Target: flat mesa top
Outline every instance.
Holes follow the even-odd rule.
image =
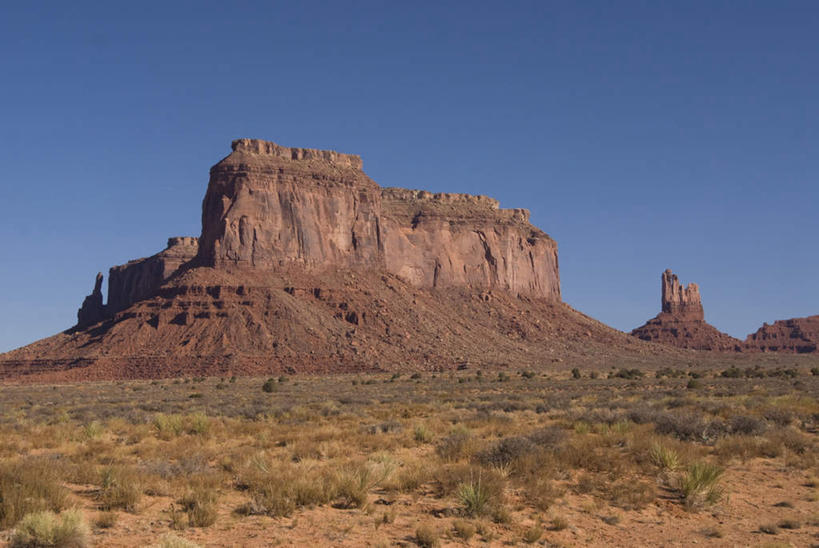
[[[363,168],[363,162],[359,155],[340,153],[335,151],[293,147],[284,147],[273,142],[257,139],[242,138],[234,140],[231,145],[234,153],[262,155],[266,155],[288,160],[322,160],[336,165],[354,168],[359,170]]]

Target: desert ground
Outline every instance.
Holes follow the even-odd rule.
[[[778,365],[726,367],[642,370],[634,368],[562,372],[466,369],[442,373],[206,378],[40,385],[0,385],[0,544],[36,546],[38,531],[50,528],[52,545],[77,546],[608,546],[819,546],[819,461],[817,447],[819,368],[782,354]]]

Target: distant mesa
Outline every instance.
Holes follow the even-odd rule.
[[[776,321],[770,325],[766,323],[758,330],[747,337],[744,345],[750,350],[756,350],[766,352],[815,353],[819,347],[819,315]]]
[[[720,331],[706,322],[698,285],[690,282],[685,288],[669,268],[661,274],[661,312],[643,325],[633,330],[631,334],[639,339],[688,349],[720,351],[742,351],[742,341]]]

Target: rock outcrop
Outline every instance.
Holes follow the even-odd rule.
[[[130,261],[125,264],[112,267],[109,271],[107,313],[110,316],[151,295],[176,272],[184,265],[196,257],[198,252],[198,239],[194,237],[173,237],[168,239],[166,249],[150,257]]]
[[[96,275],[94,288],[91,294],[86,296],[77,315],[78,320],[77,327],[85,327],[99,322],[107,317],[107,311],[103,302],[103,298],[101,289],[103,281],[103,276],[101,272]]]
[[[560,291],[556,243],[545,233],[529,224],[529,211],[524,209],[499,209],[497,201],[487,197],[461,194],[434,194],[422,191],[389,188],[382,191],[383,215],[381,224],[387,270],[418,287],[430,288],[459,286],[488,289],[498,288],[517,294],[559,301]]]
[[[742,349],[742,342],[722,332],[705,322],[699,287],[692,282],[684,288],[675,275],[668,269],[661,275],[661,311],[657,316],[631,332],[632,335],[643,340],[689,349],[721,351],[738,351]]]
[[[767,352],[813,353],[819,351],[819,315],[776,321],[770,325],[766,323],[758,330],[746,338],[745,347],[749,350],[755,350]]]

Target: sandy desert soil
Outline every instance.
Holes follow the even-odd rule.
[[[0,542],[11,542],[21,514],[34,510],[79,508],[91,530],[90,541],[94,546],[172,546],[171,538],[186,539],[201,546],[590,546],[809,546],[819,544],[818,376],[805,369],[783,367],[764,369],[722,369],[652,372],[616,370],[589,379],[591,371],[578,370],[579,379],[560,373],[466,370],[444,374],[287,377],[266,378],[219,378],[0,387]],[[712,495],[684,487],[696,465],[717,470]],[[14,499],[13,489],[29,489],[28,496]],[[6,500],[26,501],[10,511]]]

